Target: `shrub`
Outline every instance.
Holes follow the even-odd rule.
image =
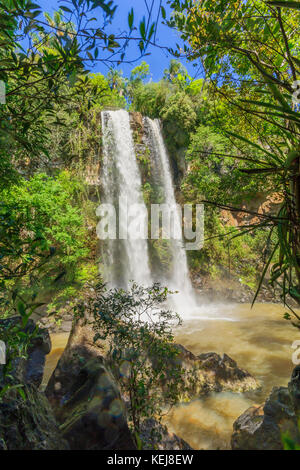
[[[173,342],[172,328],[180,324],[181,320],[177,314],[167,309],[166,302],[169,292],[167,288],[162,288],[158,283],[148,288],[140,286],[133,282],[129,290],[117,289],[106,290],[102,283],[98,288],[97,294],[87,310],[86,303],[77,306],[76,311],[77,315],[86,315],[92,325],[95,332],[94,341],[103,340],[108,348],[108,360],[114,373],[120,384],[122,393],[128,403],[129,422],[138,443],[140,442],[141,425],[145,419],[154,418],[160,422],[165,412],[178,402],[187,389],[181,364],[176,359],[179,353]]]

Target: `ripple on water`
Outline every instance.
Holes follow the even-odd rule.
[[[201,353],[214,351],[220,354],[226,353],[238,362],[239,367],[246,369],[261,382],[263,388],[259,391],[243,394],[224,393],[214,394],[208,397],[175,407],[168,419],[168,423],[174,432],[184,439],[195,449],[229,449],[233,423],[246,409],[254,404],[263,402],[274,386],[286,386],[290,378],[293,366],[291,359],[291,345],[293,341],[300,338],[299,332],[282,318],[286,310],[277,304],[256,304],[253,309],[249,304],[224,306],[216,305],[209,307],[207,312],[202,305],[201,314],[197,319],[191,318],[184,322],[182,328],[175,331],[175,340],[183,345],[196,355]]]

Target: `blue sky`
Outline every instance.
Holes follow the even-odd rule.
[[[115,3],[118,7],[111,27],[109,28],[116,34],[128,29],[128,13],[133,7],[135,15],[135,23],[137,24],[142,17],[147,14],[144,0],[115,0]],[[169,62],[172,57],[166,51],[156,47],[151,47],[147,52],[152,53],[143,59],[149,63],[153,81],[158,81],[163,75],[164,70],[168,67]],[[157,37],[157,41],[160,45],[175,48],[176,43],[180,43],[180,39],[176,32],[165,26],[160,23],[158,30]],[[52,15],[54,11],[58,9],[59,5],[59,0],[39,0],[37,3],[46,11]],[[132,42],[127,50],[127,59],[133,60],[140,56],[137,44]],[[140,63],[141,59],[133,64],[121,64],[120,67],[123,71],[125,76],[128,76],[132,68]],[[91,67],[93,72],[100,72],[106,75],[108,68],[99,62],[93,67]],[[190,75],[194,77],[197,69],[185,60],[181,60],[187,69]],[[165,5],[167,13],[169,12],[167,5]]]

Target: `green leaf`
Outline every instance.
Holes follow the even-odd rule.
[[[153,35],[155,31],[155,26],[156,26],[154,22],[151,26],[148,36],[147,40],[150,41],[152,36],[153,36]]]
[[[289,118],[287,115],[279,113],[267,112],[264,113],[268,116],[272,116],[277,117],[283,119],[284,119],[295,122],[298,124],[300,124],[300,115],[299,118],[293,116],[289,116]]]
[[[26,309],[24,303],[21,301],[19,301],[17,305],[17,309],[21,316],[24,317],[26,314]]]
[[[60,9],[68,13],[72,13],[72,10],[65,6],[60,6]]]
[[[292,56],[292,60],[299,66],[300,66],[300,60],[296,57]]]
[[[138,450],[142,450],[143,448],[143,444],[141,439],[140,438],[138,433],[136,432],[135,431],[135,436],[137,447]]]
[[[131,31],[133,27],[134,17],[134,13],[133,8],[132,8],[128,15],[128,24]]]
[[[290,1],[269,1],[266,3],[270,6],[278,7],[287,8],[297,9],[300,10],[300,2]]]
[[[90,60],[93,61],[94,61],[94,57],[92,55],[88,50],[87,53],[87,54]]]
[[[39,9],[41,8],[38,4],[30,3],[27,5],[28,10],[29,9]]]
[[[285,168],[290,168],[292,164],[296,159],[300,157],[299,152],[298,150],[294,150],[290,152],[289,153],[286,160],[285,164]]]
[[[226,130],[226,134],[230,135],[233,137],[237,138],[242,141],[252,146],[261,151],[270,157],[273,161],[274,159],[278,161],[278,158],[273,154],[257,144],[240,135]]]
[[[263,102],[252,100],[246,100],[242,99],[241,102],[252,104],[258,106],[266,107],[272,109],[279,111],[282,113],[290,114],[291,115],[295,117],[297,117],[298,120],[300,120],[300,114],[291,110],[292,109],[287,109],[286,107],[274,105],[274,104]]]
[[[300,293],[295,287],[291,287],[289,291],[289,293],[295,300],[299,300],[300,298]]]
[[[139,41],[138,45],[141,53],[143,53],[144,49],[144,43],[141,39],[141,41]]]
[[[279,90],[277,86],[272,82],[268,80],[267,79],[267,83],[274,97],[280,102],[282,106],[286,111],[290,111],[290,107],[284,96]]]
[[[26,400],[26,396],[24,391],[21,387],[23,386],[19,386],[17,390],[20,395],[24,401]]]
[[[142,19],[144,20],[140,22],[140,24],[139,28],[142,39],[146,40],[146,33],[145,18]]]
[[[267,271],[270,265],[275,253],[277,250],[279,246],[279,242],[278,242],[272,252],[266,264],[265,265],[263,272],[260,279],[258,287],[255,294],[254,298],[252,302],[252,307],[253,307],[261,288],[263,282]]]

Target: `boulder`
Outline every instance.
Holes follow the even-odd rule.
[[[297,366],[294,370],[288,387],[281,387],[273,389],[265,404],[258,406],[254,406],[245,411],[234,423],[231,444],[233,450],[282,450],[283,446],[282,437],[284,434],[289,436],[296,444],[300,444],[300,432],[298,424],[300,416],[300,366]]]
[[[243,392],[258,389],[260,386],[257,380],[247,371],[239,368],[236,362],[226,354],[222,356],[212,352],[201,354],[196,356],[181,345],[177,343],[179,354],[176,360],[186,371],[186,379],[190,384],[191,390],[186,399],[202,396],[212,392],[230,391],[233,392]]]
[[[74,323],[67,346],[49,382],[45,392],[52,406],[56,418],[61,425],[62,432],[69,444],[71,449],[85,450],[89,449],[98,450],[108,449],[119,450],[130,450],[136,448],[127,424],[125,405],[121,398],[118,387],[102,355],[101,345],[94,343],[94,332],[85,319],[81,319]]]
[[[0,449],[5,450],[60,450],[69,448],[67,442],[63,440],[50,405],[44,394],[38,390],[42,382],[45,360],[45,356],[51,351],[51,342],[47,329],[37,329],[35,324],[31,319],[23,330],[27,334],[35,333],[27,350],[27,357],[14,359],[9,379],[1,374],[4,366],[0,366],[0,387],[10,386],[0,401]],[[13,335],[13,330],[20,322],[20,317],[13,317],[0,321],[0,329],[10,330]]]
[[[49,382],[45,392],[53,408],[56,418],[61,425],[63,436],[68,442],[72,449],[132,449],[136,447],[127,425],[125,400],[129,400],[127,396],[121,396],[118,384],[118,371],[112,372],[114,364],[112,358],[107,355],[106,343],[93,341],[95,334],[87,318],[83,318],[74,323],[68,344]],[[189,400],[212,392],[227,391],[241,392],[258,388],[258,383],[248,372],[238,368],[237,364],[228,355],[220,356],[214,353],[209,353],[196,356],[180,345],[175,345],[179,353],[177,357],[170,360],[170,365],[173,360],[186,371],[185,384],[191,386],[188,393],[184,389],[182,395],[183,400]],[[161,449],[185,449],[187,444],[157,422],[147,420],[142,425],[142,434],[141,439],[145,441],[147,448],[154,448],[155,444],[154,435],[158,432],[162,434]],[[150,362],[155,363],[155,358],[149,358]]]
[[[288,390],[292,400],[294,409],[298,417],[300,414],[300,366],[297,366],[293,371],[291,378],[291,380],[288,385]]]
[[[48,316],[37,316],[36,320],[38,324],[41,328],[46,328],[51,334],[68,333],[71,331],[72,325],[73,316],[71,314],[65,313],[62,316],[62,317],[60,322],[55,320],[56,319]]]
[[[193,450],[185,441],[173,433],[169,431],[166,426],[151,418],[150,418],[143,421],[141,427],[140,437],[142,444],[143,450],[150,450],[154,449],[159,450]]]
[[[27,352],[27,358],[19,358],[14,361],[13,368],[11,373],[13,382],[31,385],[38,387],[41,385],[43,377],[46,356],[51,350],[51,340],[48,331],[42,328],[38,328],[32,340]],[[14,327],[21,321],[21,317],[11,317],[11,318],[0,320],[0,330]],[[26,326],[23,330],[25,334],[32,334],[36,329],[36,324],[31,320],[29,320]],[[0,382],[1,380],[1,376],[2,366],[0,366]]]
[[[21,388],[23,397],[14,389],[8,392],[0,404],[0,450],[61,450],[70,449],[67,443],[62,437],[60,432],[50,405],[44,394],[38,391],[35,386],[25,385]]]

